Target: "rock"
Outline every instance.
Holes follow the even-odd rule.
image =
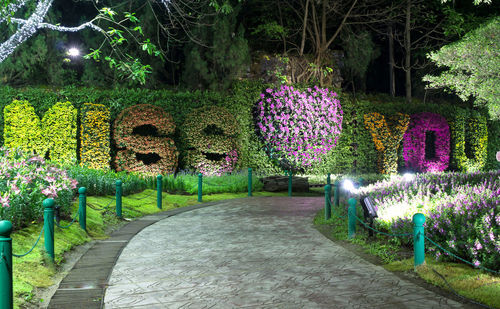
[[[288,190],[288,176],[271,176],[258,179],[264,184],[263,190],[271,192],[286,191]],[[292,192],[309,192],[309,187],[308,178],[302,177],[292,176]]]

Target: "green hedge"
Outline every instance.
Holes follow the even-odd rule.
[[[29,100],[33,105],[35,113],[41,118],[49,108],[57,102],[70,101],[80,111],[84,103],[89,102],[106,105],[110,110],[110,118],[112,123],[121,111],[130,106],[145,103],[160,106],[173,117],[177,129],[172,137],[180,153],[186,153],[187,146],[181,135],[181,128],[188,114],[197,108],[205,106],[217,106],[226,108],[236,119],[241,129],[237,142],[240,150],[237,168],[251,167],[265,173],[282,173],[267,157],[263,149],[263,145],[258,139],[255,133],[252,115],[252,108],[267,85],[254,81],[239,81],[233,88],[230,94],[214,92],[176,92],[168,90],[126,89],[103,90],[97,89],[68,87],[59,89],[43,88],[30,88],[16,89],[9,87],[0,87],[0,106],[1,110],[15,99],[22,100]],[[346,94],[341,94],[339,98],[344,113],[344,117],[341,136],[336,147],[319,162],[306,170],[307,173],[321,174],[332,173],[377,173],[376,161],[377,153],[370,133],[365,129],[363,117],[365,113],[378,112],[388,118],[398,112],[410,115],[414,113],[425,112],[437,113],[445,117],[450,124],[459,113],[467,114],[472,111],[463,105],[424,103],[416,101],[412,105],[405,104],[404,99],[382,95],[358,97],[354,99]],[[497,169],[498,165],[495,158],[496,151],[500,150],[500,122],[487,121],[488,133],[486,169]],[[4,114],[0,112],[0,144],[3,144]],[[399,170],[404,170],[404,162],[402,158],[402,147],[399,147]],[[113,156],[117,148],[112,145]],[[486,115],[486,112],[481,110],[480,115]],[[450,145],[455,145],[453,139]]]

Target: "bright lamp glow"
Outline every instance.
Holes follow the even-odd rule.
[[[347,179],[343,181],[343,186],[344,190],[348,191],[352,193],[353,191],[354,193],[356,189],[352,181],[348,179]]]
[[[404,180],[406,181],[410,181],[414,179],[415,177],[415,175],[411,173],[405,173],[403,176]]]
[[[71,57],[76,57],[80,55],[80,51],[78,49],[73,47],[74,48],[70,48],[67,52],[67,55]]]

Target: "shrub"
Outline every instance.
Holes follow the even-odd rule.
[[[73,189],[77,187],[77,181],[69,177],[65,171],[55,166],[46,163],[44,159],[39,156],[29,155],[19,150],[10,150],[0,147],[0,220],[10,220],[16,229],[26,226],[32,221],[40,219],[43,215],[42,201],[46,198],[54,198],[57,205],[59,205],[63,214],[68,213],[74,193]]]
[[[206,175],[220,175],[224,173],[230,173],[235,166],[238,159],[238,147],[236,138],[240,132],[239,126],[234,116],[225,109],[220,107],[210,106],[196,109],[187,117],[186,121],[183,125],[183,134],[184,140],[188,149],[187,160],[187,166]]]
[[[413,228],[412,217],[414,213],[419,212],[426,214],[425,230],[428,237],[451,252],[478,265],[498,270],[500,266],[500,259],[498,241],[498,232],[500,228],[500,171],[490,172],[458,173],[418,174],[412,181],[406,181],[399,177],[392,178],[361,189],[361,194],[368,194],[373,197],[378,207],[377,212],[379,217],[376,222],[378,228],[386,228],[392,232],[399,233],[411,232]],[[442,258],[446,256],[432,245],[426,242],[430,252],[434,254],[436,258]]]
[[[41,121],[28,101],[20,101],[14,100],[13,103],[5,107],[4,111],[5,119],[4,138],[6,147],[13,149],[19,147],[25,151],[32,152],[45,156],[49,151],[49,157],[54,161],[61,163],[75,163],[77,143],[76,136],[76,125],[77,111],[70,102],[59,102],[53,105],[45,114]]]
[[[174,172],[177,166],[178,152],[173,140],[165,135],[173,134],[175,130],[175,125],[172,117],[161,108],[156,106],[145,104],[140,104],[125,109],[117,118],[114,123],[114,137],[117,147],[120,148],[115,158],[115,162],[117,171],[131,171],[160,174],[165,174]]]
[[[439,172],[443,171],[448,167],[450,150],[450,135],[448,123],[445,118],[437,114],[425,112],[411,115],[408,130],[404,133],[403,142],[403,153],[406,166],[411,168],[419,172]],[[426,147],[426,132],[434,132],[435,136],[434,144],[430,147],[434,147],[435,153],[433,158],[426,158],[426,152],[430,151]]]
[[[109,169],[110,153],[110,112],[108,108],[101,104],[84,103],[81,112],[81,127],[80,134],[81,138],[80,157],[80,162],[81,164],[94,169]]]
[[[254,113],[257,133],[266,146],[266,152],[281,168],[295,172],[302,171],[316,161],[321,160],[321,156],[327,153],[336,146],[342,127],[343,112],[336,93],[319,87],[309,88],[303,92],[288,86],[281,86],[280,90],[267,89],[265,93],[261,94],[261,100],[257,103]]]
[[[390,118],[394,124],[391,131],[384,116],[378,113],[369,113],[364,115],[364,122],[366,127],[371,133],[375,147],[378,152],[378,168],[380,173],[385,174],[391,174],[397,172],[398,151],[399,145],[408,126],[409,122],[409,115],[398,113]]]

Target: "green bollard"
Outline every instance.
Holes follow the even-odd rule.
[[[86,188],[84,187],[80,187],[78,191],[79,193],[79,223],[81,228],[86,231]]]
[[[355,198],[350,198],[348,201],[349,206],[348,211],[348,238],[354,238],[356,231],[356,217],[355,219],[356,211],[356,204],[357,202]]]
[[[416,213],[413,217],[414,229],[414,266],[416,267],[421,265],[425,263],[425,246],[424,229],[423,225],[425,222],[425,215],[420,213]]]
[[[4,220],[0,221],[0,308],[10,309],[13,308],[13,294],[12,271],[12,239],[10,238],[10,234],[12,230],[12,226],[11,222]]]
[[[44,236],[45,250],[51,259],[53,263],[55,258],[54,249],[54,205],[55,203],[53,199],[48,198],[43,201],[44,215]]]
[[[292,173],[290,170],[289,174],[288,187],[288,196],[290,196],[291,198],[292,194]]]
[[[334,197],[334,205],[337,209],[339,206],[340,188],[339,189],[340,183],[337,179],[334,184],[335,188]]]
[[[157,178],[157,207],[158,209],[162,209],[162,175],[158,175]]]
[[[116,180],[116,196],[115,194],[116,200],[116,214],[118,218],[122,218],[122,181],[120,180]]]
[[[364,178],[360,177],[358,180],[359,185],[358,188],[363,186],[365,181],[364,182]]]
[[[331,175],[329,172],[327,175],[327,185],[331,185]]]
[[[252,195],[252,168],[248,168],[248,196],[251,197]]]
[[[199,173],[198,176],[198,202],[202,202],[202,177],[203,177],[202,173]]]
[[[331,185],[329,184],[328,183],[325,187],[325,219],[327,220],[331,218],[331,205],[330,201]]]

